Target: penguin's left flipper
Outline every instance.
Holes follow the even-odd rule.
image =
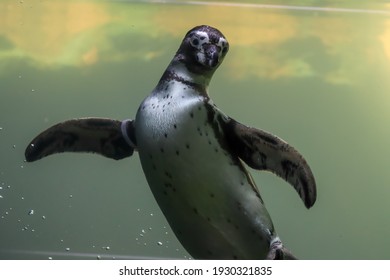
[[[135,141],[131,141],[129,137],[134,136],[134,125],[132,120],[121,121],[101,118],[82,118],[80,119],[74,119],[59,123],[47,129],[34,138],[27,147],[25,153],[25,157],[28,162],[35,161],[52,154],[66,152],[90,152],[100,154],[106,157],[118,160],[129,157],[133,154],[135,147]]]
[[[293,186],[300,196],[307,208],[310,208],[316,202],[316,185],[314,177],[310,168],[303,156],[285,141],[265,131],[258,129],[246,126],[228,117],[222,125],[230,150],[252,168],[260,170],[267,170],[277,175],[285,180]]]

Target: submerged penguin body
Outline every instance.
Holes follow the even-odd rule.
[[[137,150],[145,176],[156,200],[177,238],[192,257],[203,259],[294,259],[293,255],[284,247],[276,233],[261,196],[244,163],[255,169],[271,171],[294,187],[307,208],[311,207],[316,199],[316,187],[314,177],[306,161],[294,148],[278,137],[262,130],[245,126],[226,115],[217,108],[208,95],[208,85],[215,71],[222,62],[230,46],[220,31],[209,26],[199,26],[190,30],[184,38],[177,52],[154,90],[141,104],[134,120],[121,121],[98,118],[74,119],[55,125],[38,135],[28,146],[25,153],[26,161],[34,161],[49,155],[62,152],[94,152],[113,159],[120,159],[131,156]]]

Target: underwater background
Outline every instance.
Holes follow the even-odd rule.
[[[318,197],[313,209],[306,209],[293,188],[273,174],[251,170],[278,232],[286,246],[300,259],[390,259],[390,124],[390,4],[382,1],[321,1],[321,6],[315,1],[152,1],[21,1],[1,0],[0,5],[0,259],[190,258],[172,232],[157,205],[145,180],[137,154],[120,162],[90,154],[67,154],[55,155],[33,163],[24,162],[24,150],[33,137],[53,124],[67,119],[92,116],[119,119],[134,118],[139,104],[151,92],[176,51],[185,33],[195,25],[208,24],[221,30],[230,43],[230,51],[211,82],[209,94],[221,110],[242,123],[269,131],[284,139],[301,152],[310,164],[317,181]]]

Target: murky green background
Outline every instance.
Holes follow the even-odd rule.
[[[143,175],[137,155],[117,162],[96,155],[76,154],[56,155],[31,164],[24,163],[24,150],[29,141],[39,132],[60,121],[77,117],[96,116],[120,119],[133,118],[142,99],[153,89],[187,31],[195,25],[208,24],[220,28],[231,44],[230,52],[211,83],[210,95],[222,110],[243,123],[270,131],[286,140],[304,154],[313,169],[318,184],[318,201],[312,209],[306,210],[296,193],[287,183],[271,174],[252,171],[279,233],[286,246],[299,257],[305,259],[390,259],[390,252],[390,171],[390,5],[371,1],[356,1],[320,2],[328,10],[308,8],[295,10],[290,6],[315,6],[316,1],[278,1],[285,7],[255,6],[151,4],[125,1],[20,1],[2,0],[0,4],[0,259],[69,258],[185,258],[189,257],[176,239],[156,204]]]

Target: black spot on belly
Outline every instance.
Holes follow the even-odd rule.
[[[239,258],[235,255],[233,255],[233,259],[236,260]]]
[[[176,154],[178,157],[180,153],[179,150],[176,150]]]
[[[197,208],[194,207],[193,210],[194,213],[197,214],[198,214],[198,212]]]
[[[177,125],[176,124],[173,125],[175,130],[176,128],[177,130]]]
[[[188,149],[190,149],[190,146],[187,142],[186,147]]]
[[[210,197],[213,198],[215,197],[215,194],[214,193],[210,193]]]
[[[162,148],[160,148],[161,153],[164,153],[164,149]]]
[[[190,112],[190,117],[193,118],[194,117],[194,113],[192,112]]]
[[[166,134],[165,132],[164,137],[167,138],[168,136],[167,132]]]

